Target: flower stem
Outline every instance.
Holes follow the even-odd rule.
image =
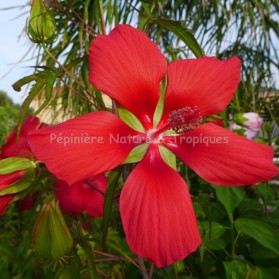
[[[142,274],[143,279],[150,279],[150,278],[146,269],[144,262],[142,258],[138,256],[138,261],[140,268],[140,270]]]
[[[104,35],[106,34],[105,25],[104,15],[103,6],[103,2],[104,1],[100,0],[98,1],[99,11],[99,12],[101,24],[102,34]]]
[[[83,250],[87,260],[87,264],[88,268],[89,276],[90,279],[95,279],[99,278],[95,264],[94,254],[93,253],[91,247],[85,242],[87,241],[82,241],[80,244]]]
[[[231,222],[231,240],[232,244],[231,257],[233,261],[235,258],[235,236],[234,227],[234,223],[232,219]]]

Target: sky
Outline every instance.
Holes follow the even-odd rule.
[[[5,91],[12,99],[15,103],[22,103],[27,93],[24,89],[21,92],[13,91],[12,84],[21,78],[33,72],[32,68],[27,67],[34,65],[34,61],[27,61],[18,63],[24,56],[32,46],[32,44],[28,37],[25,35],[20,36],[24,29],[30,8],[30,6],[25,7],[24,9],[19,7],[28,3],[28,0],[0,0],[0,66],[0,90]],[[6,10],[2,10],[9,7],[15,7],[17,8]],[[29,51],[29,59],[31,53]]]

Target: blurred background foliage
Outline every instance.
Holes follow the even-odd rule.
[[[37,40],[34,46],[33,74],[20,80],[13,85],[18,92],[24,84],[29,84],[29,93],[21,109],[13,104],[4,94],[0,93],[0,121],[1,132],[0,145],[4,140],[3,135],[8,133],[18,119],[19,112],[22,119],[28,114],[30,105],[39,102],[35,114],[50,109],[55,111],[50,122],[58,122],[57,114],[68,117],[72,117],[101,109],[111,110],[110,106],[104,100],[101,93],[91,86],[88,80],[88,51],[91,41],[99,34],[108,34],[117,23],[128,23],[145,31],[152,40],[157,43],[169,61],[202,55],[215,56],[222,59],[236,55],[242,60],[242,81],[230,105],[220,116],[225,126],[229,128],[229,115],[252,111],[260,114],[264,119],[262,130],[256,140],[273,146],[278,154],[279,97],[278,86],[279,74],[278,32],[279,34],[278,15],[279,6],[277,0],[220,0],[216,1],[178,0],[70,0],[45,0],[47,11],[55,21],[56,29],[54,37],[48,41]],[[105,253],[115,256],[112,260],[105,254],[95,254],[97,270],[101,278],[208,278],[245,278],[274,279],[279,278],[279,213],[278,180],[237,188],[219,188],[204,181],[181,163],[177,162],[180,173],[189,185],[203,240],[203,244],[196,253],[184,260],[164,269],[155,268],[146,262],[147,274],[141,271],[126,243],[117,208],[113,208]],[[5,216],[0,217],[0,270],[5,278],[72,278],[70,265],[66,264],[55,267],[42,263],[31,250],[30,235],[36,209],[19,215],[20,210],[17,205],[12,205]],[[88,216],[81,216],[88,224],[90,248],[101,252],[102,221]],[[83,252],[77,247],[81,269],[80,278],[90,278]],[[77,220],[65,216],[73,234],[81,243],[82,233],[77,231]],[[37,202],[42,203],[43,192]],[[29,25],[29,36],[32,38]]]

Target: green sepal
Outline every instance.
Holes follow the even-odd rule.
[[[146,143],[139,145],[134,148],[133,149],[130,153],[126,159],[123,163],[124,164],[131,163],[135,163],[141,161],[144,155],[145,154],[148,147],[148,144]]]
[[[174,154],[168,149],[163,146],[159,145],[159,150],[162,157],[165,163],[175,170],[176,170],[176,158],[175,154]]]
[[[59,260],[65,255],[70,252],[73,246],[73,239],[68,228],[60,209],[57,201],[52,197],[49,198],[51,199],[46,202],[38,215],[33,228],[32,239],[34,249],[35,253],[45,259],[50,259]]]
[[[134,114],[122,107],[119,107],[118,109],[119,117],[129,126],[135,130],[140,132],[144,133],[146,132],[141,122],[140,121]]]
[[[159,123],[162,117],[164,108],[165,95],[167,83],[167,77],[165,77],[162,81],[160,85],[160,92],[161,92],[159,100],[154,113],[153,120],[153,126],[156,127]]]
[[[5,188],[0,191],[0,196],[11,194],[15,194],[23,191],[29,188],[32,184],[35,178],[35,170],[33,169],[28,169],[21,179],[17,181],[13,184]]]
[[[29,160],[25,158],[15,157],[11,157],[4,159],[0,160],[0,175],[8,174],[11,173],[22,170],[29,169],[33,169],[37,167],[36,162]]]

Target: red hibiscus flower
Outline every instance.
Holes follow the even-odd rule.
[[[21,157],[30,158],[30,156],[31,150],[27,141],[27,134],[31,131],[39,129],[48,125],[41,123],[40,122],[39,118],[30,116],[28,116],[22,126],[18,140],[16,138],[16,127],[7,138],[7,140],[5,144],[1,146],[1,151],[0,158],[2,159],[10,157]]]
[[[103,213],[104,194],[107,186],[107,178],[102,173],[94,178],[89,180],[85,183],[86,182],[78,182],[70,186],[66,183],[62,181],[58,181],[56,184],[57,188],[56,195],[60,206],[64,212],[71,214],[79,214],[83,211],[85,211],[90,215],[94,217],[102,217]]]
[[[12,132],[7,138],[7,142],[1,147],[0,159],[3,159],[11,157],[19,157],[30,158],[31,150],[27,142],[27,133],[31,131],[36,130],[46,125],[41,123],[37,117],[33,118],[29,115],[26,120],[22,126],[18,140],[16,140],[16,127]],[[0,191],[14,184],[23,178],[26,172],[27,171],[23,170],[3,175],[0,175]],[[0,196],[0,215],[4,214],[10,202],[12,202],[16,195],[11,193],[10,195],[4,195]]]
[[[24,175],[25,173],[24,169],[23,171],[19,171],[8,174],[2,175],[0,175],[0,191],[7,188],[8,187],[19,181]],[[4,214],[10,202],[12,202],[15,197],[15,195],[13,194],[8,194],[10,195],[6,195],[0,196],[0,216]]]
[[[30,133],[29,139],[32,150],[39,159],[46,163],[48,169],[60,179],[72,184],[110,170],[123,163],[133,148],[143,142],[148,142],[148,148],[143,158],[131,173],[124,185],[120,198],[120,212],[128,244],[133,252],[144,258],[148,258],[159,267],[170,265],[175,261],[180,260],[196,250],[201,240],[189,192],[183,178],[163,160],[159,148],[161,144],[179,157],[200,176],[211,183],[222,185],[246,185],[270,179],[278,173],[278,169],[272,164],[273,152],[271,147],[252,142],[212,123],[200,124],[201,118],[223,111],[231,100],[240,80],[240,61],[235,57],[222,61],[208,57],[182,60],[168,64],[156,45],[142,32],[128,25],[119,25],[108,35],[100,35],[92,43],[90,49],[90,82],[100,90],[111,97],[137,117],[144,128],[140,131],[134,130],[111,112],[94,112],[65,122],[56,126]],[[160,83],[166,75],[167,81],[163,115],[158,125],[153,125],[153,117],[160,95]],[[176,131],[175,135],[169,136],[165,133],[170,129]]]

